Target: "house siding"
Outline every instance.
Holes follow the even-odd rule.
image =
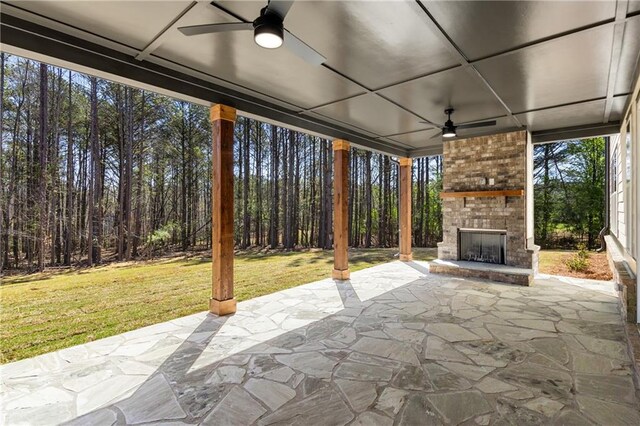
[[[622,294],[624,294],[623,302],[626,302],[627,321],[640,322],[638,314],[639,307],[636,289],[640,286],[638,275],[637,263],[640,258],[640,218],[638,214],[640,210],[640,174],[638,170],[640,163],[640,119],[638,112],[640,105],[640,81],[636,81],[635,89],[621,123],[620,134],[610,138],[609,147],[610,158],[607,159],[610,169],[609,177],[612,181],[609,186],[610,208],[610,234],[613,239],[608,245],[609,259]]]

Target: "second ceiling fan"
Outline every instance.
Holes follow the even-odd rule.
[[[494,120],[455,125],[451,119],[451,116],[455,110],[450,107],[444,111],[447,116],[447,120],[442,127],[438,124],[427,120],[420,122],[423,123],[429,124],[436,128],[441,128],[442,132],[441,134],[437,134],[431,138],[434,138],[440,136],[444,138],[452,138],[457,136],[457,130],[484,127],[492,126],[496,125],[496,121]]]
[[[280,0],[269,0],[267,6],[261,9],[260,14],[253,22],[221,23],[213,24],[207,24],[179,27],[178,30],[187,36],[234,31],[253,31],[255,43],[264,48],[273,49],[283,46],[301,58],[313,65],[319,65],[325,62],[326,58],[284,28],[284,20],[294,1]],[[210,4],[228,13],[214,2]]]

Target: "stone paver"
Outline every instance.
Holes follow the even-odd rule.
[[[463,392],[447,393],[442,393],[430,395],[427,398],[442,417],[445,422],[449,424],[458,424],[466,420],[484,414],[493,410],[480,391],[463,391]]]
[[[267,410],[263,407],[245,391],[240,388],[235,387],[225,396],[219,404],[204,420],[201,424],[210,425],[218,425],[251,424],[264,414]]]
[[[337,283],[328,279],[240,303],[236,315],[224,319],[201,313],[0,367],[1,424],[227,424],[372,425],[477,424],[597,424],[609,426],[640,424],[640,415],[617,297],[611,283],[539,275],[532,287],[521,287],[425,273],[428,264],[394,262],[353,273],[350,281]]]

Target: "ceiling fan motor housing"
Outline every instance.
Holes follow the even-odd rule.
[[[445,114],[447,114],[448,118],[444,125],[442,129],[442,133],[443,137],[448,138],[454,137],[457,136],[456,127],[451,119],[451,115],[454,111],[454,109],[452,108],[448,108],[445,110]]]
[[[277,14],[270,11],[266,7],[261,10],[260,16],[253,22],[254,30],[254,39],[261,47],[270,48],[275,48],[280,47],[284,38],[284,30],[282,18]]]

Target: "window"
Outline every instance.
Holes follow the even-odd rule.
[[[613,150],[609,160],[610,164],[610,218],[609,224],[611,233],[619,238],[618,227],[619,218],[618,213],[619,209],[618,202],[618,174],[619,136],[612,139],[613,141]]]
[[[618,148],[617,143],[609,160],[610,162],[610,195],[614,195],[617,191],[617,178],[618,172],[617,168]]]
[[[624,161],[624,169],[625,175],[623,179],[625,222],[625,230],[626,240],[625,247],[628,254],[633,255],[635,251],[635,230],[636,226],[635,207],[635,195],[634,193],[635,185],[632,180],[634,176],[633,163],[635,155],[633,152],[633,137],[630,119],[626,124],[625,129],[624,147],[620,146],[624,151],[625,156]]]
[[[630,121],[627,125],[626,134],[626,172],[625,174],[627,183],[631,181],[632,173],[632,137]]]

